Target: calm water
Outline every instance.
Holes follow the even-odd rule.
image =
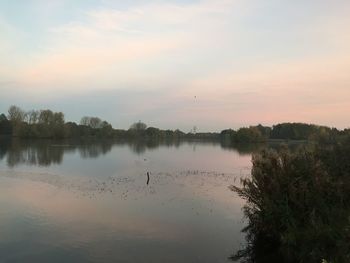
[[[244,147],[240,150],[221,147],[219,143],[201,143],[197,142],[162,145],[157,144],[97,142],[59,142],[45,141],[27,142],[5,140],[0,140],[0,262],[191,262],[227,262],[227,258],[244,243],[244,237],[240,231],[244,224],[241,208],[244,202],[227,188],[232,184],[238,184],[240,176],[246,176],[250,171],[250,147]],[[150,180],[147,186],[147,172],[150,172]]]

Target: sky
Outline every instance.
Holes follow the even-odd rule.
[[[150,126],[173,129],[179,128],[188,133],[195,125],[198,131],[219,131],[226,128],[237,128],[256,124],[271,125],[283,122],[303,122],[336,127],[341,129],[350,127],[350,1],[346,0],[191,0],[146,1],[142,0],[0,0],[0,112],[6,113],[9,106],[15,104],[26,110],[47,108],[64,112],[67,121],[79,121],[82,116],[97,116],[108,121],[116,128],[127,128],[134,122],[141,120]]]

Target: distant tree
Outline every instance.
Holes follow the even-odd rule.
[[[64,128],[65,121],[64,114],[61,112],[55,112],[53,115],[53,120],[51,125],[52,127],[53,133],[53,137],[57,138],[61,138],[65,137],[65,126]]]
[[[230,143],[232,141],[233,137],[234,136],[236,132],[232,129],[226,129],[221,131],[220,136],[221,141],[228,143]]]
[[[12,129],[12,134],[15,136],[21,136],[23,125],[26,115],[25,111],[23,111],[20,107],[13,105],[9,107],[8,114],[8,118],[11,123]]]
[[[8,112],[8,119],[12,122],[14,122],[19,123],[24,121],[26,115],[25,111],[23,111],[20,107],[13,105],[9,107]]]
[[[84,118],[83,116],[80,122],[81,125],[88,126],[93,129],[98,129],[103,127],[103,122],[100,118],[96,117],[92,117],[86,116]]]
[[[174,136],[177,138],[179,138],[185,136],[185,133],[178,129],[177,128],[174,132]]]
[[[195,134],[197,133],[197,127],[195,125],[192,130],[192,133]]]
[[[268,138],[270,137],[271,129],[272,131],[271,127],[261,125],[261,124],[258,125],[253,127],[256,127],[264,137]]]
[[[326,133],[330,131],[330,128],[310,124],[300,123],[282,123],[273,126],[270,137],[273,139],[278,139],[301,140],[308,140],[312,138],[316,138],[320,136],[324,139]]]
[[[33,110],[28,113],[28,121],[30,125],[26,127],[27,131],[23,136],[31,137],[54,138],[61,138],[65,137],[65,123],[64,114],[61,112],[54,112],[48,109],[44,110],[36,111]]]
[[[102,121],[100,125],[100,130],[99,128],[100,133],[100,137],[112,137],[113,135],[113,128],[111,124],[110,124],[106,121]]]
[[[113,126],[106,121],[102,121],[100,127],[103,128],[108,128]]]
[[[101,124],[102,124],[102,120],[100,118],[96,117],[92,117],[90,118],[90,122],[89,126],[94,129],[97,129],[102,127]]]
[[[1,114],[0,117],[0,134],[4,134],[9,135],[12,133],[12,127],[11,123],[7,118],[5,114]]]
[[[8,121],[8,120],[5,114],[1,114],[0,117],[0,122],[4,121]]]
[[[150,138],[157,138],[162,135],[160,129],[152,127],[148,127],[146,130],[146,135]]]
[[[130,128],[132,130],[138,131],[142,131],[146,130],[147,126],[146,124],[140,121],[138,122],[137,122],[131,125]]]
[[[90,117],[86,116],[82,117],[80,121],[80,125],[89,126],[90,122]]]
[[[60,125],[58,126],[64,125],[65,121],[64,114],[61,112],[55,112],[53,115],[53,121],[54,125]]]
[[[65,136],[69,138],[79,137],[80,136],[79,131],[79,126],[74,122],[68,122],[64,124]]]
[[[44,124],[48,125],[52,123],[54,119],[54,113],[50,110],[46,109],[48,110],[41,110],[39,116],[38,121],[40,124]]]
[[[252,126],[248,128],[241,128],[236,132],[233,135],[233,142],[242,143],[240,142],[246,143],[250,143],[263,142],[267,140],[268,139],[264,136],[263,135],[257,127]]]
[[[39,118],[40,112],[35,110],[32,110],[28,112],[27,112],[26,116],[27,114],[28,123],[31,124],[36,124],[38,122]]]

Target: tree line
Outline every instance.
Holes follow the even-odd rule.
[[[240,128],[236,130],[232,129],[227,129],[220,132],[222,133],[197,132],[197,128],[192,129],[190,132],[186,133],[180,130],[163,130],[153,127],[149,127],[144,123],[140,121],[132,124],[128,130],[118,129],[114,129],[110,123],[97,117],[86,116],[82,117],[79,124],[65,121],[65,115],[61,112],[55,112],[49,109],[25,111],[19,107],[14,105],[9,107],[7,114],[0,114],[0,135],[10,135],[14,137],[27,138],[53,138],[58,139],[65,138],[88,137],[115,138],[132,138],[155,139],[178,139],[182,138],[193,139],[219,139],[226,144],[245,143],[254,143],[265,142],[271,140],[309,140],[324,143],[335,143],[350,134],[350,129],[341,130],[324,126],[301,123],[283,123],[275,125],[271,127],[260,125]]]
[[[231,143],[253,143],[270,141],[277,140],[286,140],[309,141],[313,141],[319,143],[335,143],[339,141],[343,141],[350,133],[350,129],[339,130],[335,128],[331,128],[326,126],[321,126],[312,124],[298,123],[281,123],[271,127],[259,125],[256,126],[244,127],[237,130],[230,129],[224,130],[220,133],[221,140]]]
[[[49,109],[41,110],[35,110],[25,111],[17,106],[13,105],[9,107],[7,114],[0,114],[0,135],[7,135],[22,138],[51,138],[55,139],[88,137],[107,138],[146,138],[155,139],[178,138],[183,137],[187,134],[179,130],[163,130],[153,127],[149,127],[144,123],[140,121],[132,124],[128,130],[118,129],[114,129],[110,123],[97,117],[85,116],[81,118],[79,124],[65,121],[65,115],[61,112],[55,112]]]

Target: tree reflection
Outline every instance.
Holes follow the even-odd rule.
[[[123,144],[128,145],[132,152],[136,153],[136,154],[140,155],[144,153],[148,150],[156,149],[160,147],[178,147],[183,143],[187,142],[186,140],[174,139],[166,139],[151,138],[147,139],[131,139],[118,141],[118,144]]]
[[[96,158],[107,153],[111,150],[113,143],[106,141],[86,141],[82,142],[78,141],[64,141],[42,140],[31,140],[8,139],[6,140],[1,140],[0,149],[0,159],[6,158],[7,164],[10,168],[22,164],[44,166],[49,166],[55,164],[61,164],[63,159],[64,154],[72,153],[78,150],[82,158]]]
[[[98,142],[94,141],[95,142],[89,142],[85,144],[77,146],[80,153],[80,156],[85,159],[90,158],[96,158],[100,156],[100,155],[104,155],[109,152],[111,151],[113,144],[110,142],[106,141],[102,141]]]
[[[265,143],[256,144],[250,143],[233,144],[215,139],[190,139],[168,138],[159,139],[159,138],[138,139],[122,138],[117,140],[107,139],[92,139],[70,140],[24,140],[7,137],[8,138],[0,138],[0,160],[6,158],[9,167],[13,167],[20,164],[24,164],[44,166],[49,166],[53,164],[61,164],[64,154],[78,152],[82,158],[97,158],[110,152],[114,145],[125,145],[129,147],[131,151],[139,155],[143,155],[146,151],[162,147],[179,147],[183,144],[190,144],[195,150],[196,144],[219,145],[226,150],[237,152],[241,155],[249,155],[267,147],[270,148],[278,148],[278,146]]]
[[[8,140],[8,137],[0,137],[0,161],[5,157],[7,153],[7,149],[9,148],[10,140]]]
[[[44,166],[48,166],[52,164],[60,164],[62,161],[64,150],[62,147],[53,147],[51,141],[43,140],[32,142],[34,141],[24,141],[13,139],[7,146],[7,163],[9,167],[13,167],[20,164],[24,164]]]

